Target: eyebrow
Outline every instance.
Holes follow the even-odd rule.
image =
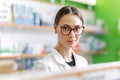
[[[70,25],[66,24],[62,24],[65,26],[69,26],[70,28]]]
[[[63,24],[65,26],[67,26],[71,27],[71,26],[67,24]],[[82,27],[79,25],[75,25],[77,26],[73,26],[76,27]]]

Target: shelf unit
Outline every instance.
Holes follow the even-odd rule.
[[[14,30],[16,33],[17,29],[19,31],[23,31],[21,30],[25,31],[24,30],[29,32],[33,30],[34,30],[34,33],[36,30],[36,33],[38,29],[38,31],[41,30],[44,32],[45,31],[49,31],[54,32],[53,26],[49,27],[50,26],[38,26],[32,25],[18,24],[9,23],[1,24],[0,22],[0,29],[4,29],[0,31],[5,31],[6,29],[6,33],[8,31],[13,32],[9,30]],[[19,55],[14,54],[16,55],[5,55],[7,56],[3,55],[0,55],[0,59],[27,59],[36,58],[34,59],[39,58],[46,56],[48,54],[46,53],[34,54],[30,53],[32,54],[26,54],[22,53]],[[82,52],[82,53],[80,51],[76,51],[76,53],[81,53],[82,54],[83,53],[84,55],[84,53],[89,54],[95,54],[101,51],[92,51]],[[85,29],[85,33],[89,33],[95,35],[96,35],[96,33],[91,31],[92,30],[90,30],[86,28]],[[37,9],[39,8],[34,7],[37,8],[34,10],[39,11]],[[104,34],[104,32],[99,33],[102,34]],[[54,12],[53,10],[52,12]],[[51,12],[51,9],[50,10]]]
[[[20,28],[25,29],[34,29],[43,30],[47,30],[52,31],[53,29],[53,27],[43,26],[27,25],[21,24],[0,24],[0,27],[5,28],[9,27],[10,28],[16,28],[20,29],[18,28],[22,29]],[[4,56],[6,55],[0,55],[0,59],[9,59],[22,58],[36,58],[43,57],[48,53],[43,52],[45,53],[37,54],[26,54],[14,55],[10,55],[6,56],[8,55]],[[82,52],[78,50],[74,51],[77,53],[86,54],[92,54],[101,53],[105,52],[105,50],[101,50],[91,51]],[[85,31],[86,33],[95,34],[95,33],[91,31],[86,28]],[[104,34],[105,32],[104,31],[99,34]]]

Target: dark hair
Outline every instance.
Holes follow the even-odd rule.
[[[67,14],[73,14],[78,16],[82,22],[83,24],[83,19],[82,15],[77,9],[77,8],[70,6],[65,6],[61,8],[57,13],[55,17],[54,25],[55,23],[57,26],[59,22],[62,17]]]

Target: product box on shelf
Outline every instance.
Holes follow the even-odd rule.
[[[84,52],[88,51],[92,51],[103,50],[106,48],[106,43],[103,41],[99,39],[94,36],[88,34],[84,34],[80,41],[79,45],[79,49]]]
[[[11,5],[7,3],[1,2],[0,3],[0,23],[11,23],[12,21],[11,6]]]
[[[8,74],[13,73],[17,70],[17,66],[15,61],[13,60],[0,60],[0,74]]]
[[[13,22],[15,24],[23,24],[30,25],[34,25],[34,13],[33,8],[24,6],[22,5],[12,5],[12,9],[13,13],[12,11],[13,15],[13,19],[14,17]]]

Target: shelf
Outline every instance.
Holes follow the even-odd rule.
[[[43,53],[39,54],[26,54],[14,55],[5,55],[7,56],[3,55],[0,55],[0,59],[11,59],[24,58],[38,58],[43,57],[47,54],[46,53]]]
[[[5,55],[7,56],[3,55],[0,55],[0,59],[11,59],[24,58],[37,58],[44,57],[48,54],[44,52],[45,53],[37,54],[27,54],[13,55]],[[89,51],[84,51],[86,52],[75,50],[75,53],[80,54],[92,54],[90,55],[94,54],[103,53],[107,50],[103,50]]]
[[[101,35],[102,34],[103,35],[107,33],[107,31],[106,30],[98,31],[94,31],[90,29],[87,29],[86,27],[85,32],[85,33],[89,33],[93,35]]]
[[[96,50],[94,51],[88,51],[82,53],[84,54],[102,54],[106,52],[106,50]]]
[[[99,50],[87,51],[82,51],[76,50],[75,52],[79,54],[92,54],[90,55],[97,54],[102,54],[106,52],[106,50]]]
[[[25,28],[30,29],[34,29],[47,30],[53,30],[53,27],[43,26],[38,26],[32,25],[18,24],[9,24],[5,23],[7,24],[0,24],[0,27],[4,27],[4,28],[8,27],[17,28],[24,29]],[[99,31],[94,31],[90,29],[86,28],[85,29],[85,33],[89,33],[94,35],[105,34],[106,34],[106,30],[104,30],[97,32]]]
[[[93,64],[83,68],[77,68],[66,70],[62,70],[57,73],[55,72],[57,71],[50,73],[52,72],[47,73],[49,72],[23,72],[20,74],[12,73],[12,75],[10,74],[2,74],[1,73],[0,78],[2,78],[2,80],[84,80],[82,79],[87,80],[118,80],[120,79],[119,75],[120,71],[119,72],[120,68],[120,62],[118,61],[114,62],[103,63],[97,64]]]
[[[19,28],[23,28],[36,29],[48,30],[52,30],[52,27],[44,26],[40,26],[30,25],[18,24],[0,24],[0,27],[10,27]]]

